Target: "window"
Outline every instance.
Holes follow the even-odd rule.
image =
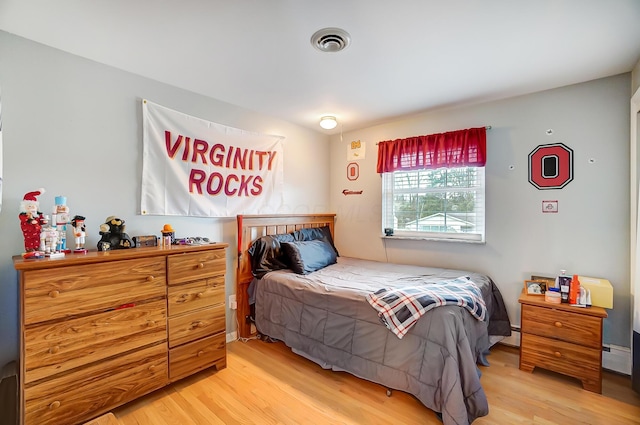
[[[389,172],[382,174],[383,214],[383,228],[393,228],[396,236],[436,239],[485,242],[485,200],[484,167],[467,167],[426,169],[422,170]]]

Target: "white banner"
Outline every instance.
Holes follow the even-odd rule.
[[[171,215],[208,217],[215,216],[229,217],[238,214],[276,213],[283,203],[283,160],[282,137],[255,133],[229,127],[184,114],[150,102],[143,99],[143,165],[141,195],[141,213],[152,215]]]

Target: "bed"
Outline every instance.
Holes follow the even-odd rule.
[[[335,216],[331,214],[238,216],[238,255],[237,288],[239,331],[240,337],[250,337],[253,323],[260,334],[283,342],[295,352],[329,369],[346,372],[392,389],[409,392],[437,414],[445,424],[466,424],[488,414],[488,403],[480,381],[480,371],[476,364],[486,364],[484,356],[494,341],[510,334],[510,324],[499,289],[488,276],[466,271],[392,264],[339,256],[332,240]],[[396,291],[408,284],[412,288],[443,286],[447,288],[472,288],[474,297],[468,301],[425,306],[422,316],[399,321],[397,316],[388,316],[388,305],[380,302],[397,296]]]

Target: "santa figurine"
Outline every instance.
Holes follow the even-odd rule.
[[[40,238],[42,226],[48,223],[48,221],[39,210],[39,204],[37,197],[46,191],[41,188],[35,191],[29,192],[24,195],[19,216],[24,239],[25,251],[26,253],[37,252],[40,246]]]

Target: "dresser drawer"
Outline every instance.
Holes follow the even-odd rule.
[[[539,336],[523,333],[521,337],[521,366],[532,368],[536,366],[580,379],[586,385],[599,387],[601,382],[601,350],[582,346]]]
[[[138,348],[160,342],[166,341],[166,308],[164,299],[131,307],[63,321],[53,322],[27,327],[24,332],[25,360],[25,382],[28,383],[87,364]]]
[[[168,290],[168,313],[171,317],[179,314],[214,305],[223,304],[225,300],[225,280],[224,276],[221,276],[212,278],[200,280],[192,283],[178,286],[170,286]]]
[[[225,332],[225,310],[224,305],[220,306],[215,306],[199,310],[169,318],[169,347],[174,347],[178,345],[221,332]]]
[[[25,425],[59,425],[80,423],[163,386],[168,383],[168,367],[165,344],[158,345],[88,367],[80,371],[61,376],[36,385],[25,387]]]
[[[522,332],[528,333],[574,343],[594,348],[600,351],[602,338],[601,331],[602,318],[585,315],[578,313],[567,312],[554,309],[529,305],[522,305],[522,317],[521,328]]]
[[[195,280],[224,275],[226,268],[225,249],[214,250],[172,255],[167,258],[168,278],[168,285],[174,285],[189,282]]]
[[[216,335],[193,342],[174,349],[170,350],[169,355],[169,375],[172,382],[183,377],[187,376],[216,364],[217,371],[226,367],[226,335],[222,333]]]
[[[25,325],[99,311],[106,311],[124,304],[133,303],[158,297],[166,297],[166,265],[163,258],[144,258],[137,259],[36,270],[25,271],[23,280],[24,288],[24,321]]]

